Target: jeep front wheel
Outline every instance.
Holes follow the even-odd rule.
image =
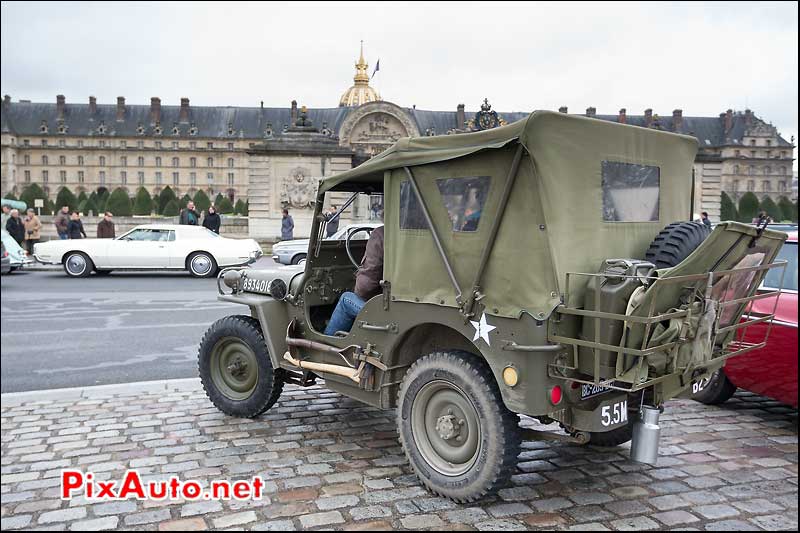
[[[521,441],[518,416],[508,410],[503,403],[500,392],[490,369],[484,361],[469,352],[435,352],[416,361],[407,372],[399,391],[397,421],[401,444],[412,467],[425,486],[432,492],[459,502],[470,502],[476,500],[506,484],[514,471]]]
[[[283,384],[283,371],[273,367],[258,321],[248,316],[237,315],[223,318],[215,322],[206,333],[201,342],[198,355],[198,367],[202,385],[208,397],[217,408],[229,415],[241,417],[255,417],[272,407],[282,392]]]

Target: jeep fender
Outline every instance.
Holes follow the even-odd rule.
[[[286,303],[267,295],[248,293],[238,293],[240,294],[222,295],[218,296],[219,300],[248,306],[250,308],[251,316],[259,321],[265,339],[272,363],[274,368],[280,368],[283,355],[287,352],[286,333],[289,322],[289,317]]]

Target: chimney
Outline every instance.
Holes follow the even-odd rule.
[[[58,120],[63,120],[65,113],[65,95],[57,95],[57,116]]]
[[[456,126],[457,129],[464,128],[466,120],[465,117],[465,106],[463,103],[457,105],[457,109]]]
[[[650,127],[653,121],[653,112],[651,108],[649,108],[644,111],[645,125],[645,127]]]
[[[116,121],[124,121],[125,115],[125,97],[121,96],[117,96],[116,117]]]
[[[151,124],[160,123],[161,119],[161,101],[159,97],[151,97],[150,118]]]
[[[681,132],[683,124],[682,111],[681,109],[674,109],[673,112],[673,121],[672,128],[674,132]]]
[[[753,114],[751,110],[749,109],[745,109],[745,125],[747,126],[751,126],[752,124]]]
[[[594,107],[590,107],[586,109],[586,116],[589,117],[594,117],[596,114],[596,108]]]
[[[568,107],[566,106],[561,106],[558,111],[565,114],[568,113]]]
[[[296,122],[298,117],[297,102],[296,100],[292,100],[291,105],[291,125],[295,125]]]
[[[89,100],[89,109],[90,115],[95,115],[97,111],[96,97],[90,95]]]
[[[625,124],[627,123],[626,109],[622,107],[619,111],[618,116],[618,123]]]
[[[189,104],[190,100],[186,97],[181,97],[181,104],[179,118],[179,123],[189,123]]]
[[[725,130],[724,130],[726,134],[732,129],[733,123],[733,113],[732,109],[728,109],[725,114],[724,121],[724,126]]]

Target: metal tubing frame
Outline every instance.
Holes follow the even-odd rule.
[[[409,167],[405,166],[403,168],[411,184],[424,216],[432,235],[435,245],[444,265],[451,282],[456,292],[456,301],[459,306],[463,306],[463,292],[457,280],[434,224],[427,206],[422,196],[415,178]]]
[[[692,317],[689,309],[654,316],[656,296],[652,299],[646,317],[641,317],[568,307],[570,275],[601,277],[606,275],[594,273],[567,273],[565,302],[555,310],[560,314],[595,318],[597,325],[600,319],[613,320],[644,325],[645,331],[640,350],[626,347],[627,332],[625,327],[619,346],[557,335],[549,335],[548,340],[573,347],[573,366],[552,363],[547,366],[550,377],[581,383],[605,386],[616,390],[634,392],[661,382],[675,374],[678,369],[659,377],[639,382],[646,358],[654,353],[672,349],[686,340],[679,338],[672,342],[654,347],[646,347],[650,329],[656,323],[673,318]],[[740,339],[734,339],[725,347],[715,352],[711,360],[703,364],[722,362],[731,357],[765,347],[782,289],[770,289],[759,295],[755,286],[749,296],[718,302],[720,309],[733,305],[744,305],[748,319],[721,327],[720,322],[722,313],[718,313],[714,327],[714,335],[711,343],[714,347],[719,336],[733,331],[740,335]],[[711,288],[715,280],[726,275],[738,275],[778,268],[782,270],[779,286],[783,285],[787,261],[778,261],[771,264],[669,278],[648,277],[652,282],[659,281],[653,290],[659,291],[662,286],[690,282],[705,281],[704,297],[708,299],[711,295]],[[565,371],[578,371],[578,347],[592,348],[594,375],[592,381],[565,375]],[[617,352],[617,361],[614,378],[600,380],[598,350]],[[635,373],[630,387],[614,385],[624,374],[621,362],[623,354],[637,358],[633,369]],[[768,327],[763,341],[754,343],[742,341],[748,326],[768,321]],[[771,313],[751,319],[753,302],[774,296],[775,302]],[[617,277],[643,279],[634,275],[622,275]],[[691,363],[684,374],[698,367]]]

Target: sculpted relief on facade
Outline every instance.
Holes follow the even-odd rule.
[[[319,179],[310,176],[310,170],[304,167],[295,167],[289,173],[289,175],[283,178],[280,194],[280,200],[283,207],[301,208],[310,208],[314,203],[319,183]]]

